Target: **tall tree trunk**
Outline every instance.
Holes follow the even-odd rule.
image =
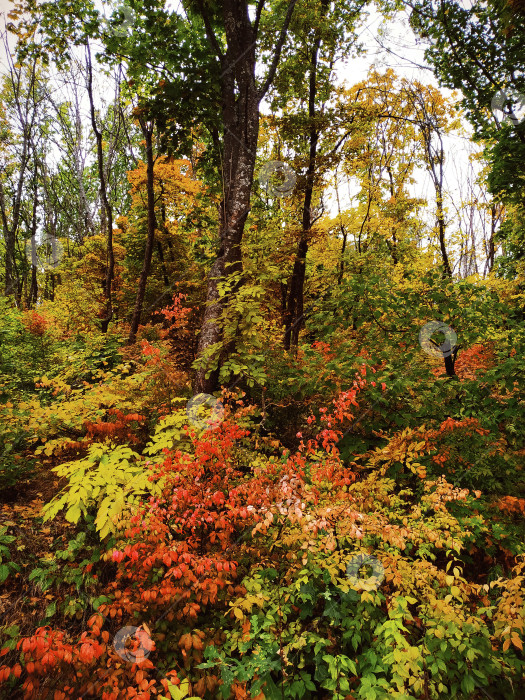
[[[443,138],[445,126],[435,114],[430,111],[420,90],[413,89],[409,91],[414,109],[414,118],[420,131],[425,151],[426,165],[434,187],[436,202],[436,223],[440,250],[443,266],[443,278],[452,278],[452,272],[446,246],[446,223],[443,203],[444,189],[444,168],[445,152]]]
[[[285,319],[284,348],[289,351],[291,345],[297,346],[301,327],[303,323],[304,295],[304,286],[306,271],[306,257],[308,250],[308,241],[312,224],[312,215],[311,210],[319,133],[315,122],[316,112],[317,76],[318,55],[321,43],[321,38],[319,30],[313,44],[310,65],[308,107],[308,114],[310,125],[308,166],[306,176],[306,184],[302,215],[302,228],[289,287],[289,292]],[[321,13],[321,20],[325,17],[329,4],[329,0],[322,0]]]
[[[289,350],[292,345],[296,346],[298,341],[300,326],[302,319],[304,304],[303,298],[304,294],[304,286],[306,263],[306,256],[308,249],[308,241],[307,237],[310,227],[310,219],[305,226],[304,215],[306,211],[310,218],[310,209],[303,206],[303,226],[290,281],[285,322],[284,345],[285,350]]]
[[[444,158],[445,156],[442,135],[438,128],[434,128],[434,132],[438,139],[438,145],[433,148],[431,126],[427,123],[422,126],[427,156],[427,166],[433,182],[434,186],[436,201],[436,217],[440,250],[443,264],[443,277],[452,278],[452,273],[446,247],[446,226],[443,202],[444,168]]]
[[[336,188],[336,198],[338,210],[340,229],[343,239],[342,243],[341,254],[338,277],[338,285],[341,286],[343,279],[345,266],[345,262],[344,258],[346,249],[347,241],[347,233],[346,229],[343,224],[341,216],[341,208],[340,204],[339,191],[337,179],[337,170],[336,172],[336,180],[335,184]]]
[[[398,243],[396,233],[396,223],[399,221],[397,216],[392,225],[391,229],[392,237],[392,241],[388,243],[394,266],[398,264],[399,260],[398,253]],[[389,187],[391,199],[394,200],[395,198],[395,185],[391,165],[387,165],[386,167],[389,178]]]
[[[103,140],[101,131],[98,127],[95,110],[93,92],[93,72],[89,42],[86,41],[87,87],[90,109],[91,122],[96,141],[97,151],[97,165],[100,187],[100,194],[106,218],[107,231],[106,262],[106,267],[104,285],[104,295],[106,302],[106,313],[101,322],[101,331],[106,334],[110,322],[113,316],[112,301],[112,285],[114,274],[113,228],[113,211],[108,197],[104,163]]]
[[[27,302],[27,306],[30,310],[36,303],[38,296],[37,270],[36,266],[32,264],[31,269],[31,282]]]
[[[216,388],[220,369],[217,355],[209,356],[213,346],[218,347],[222,340],[221,316],[229,300],[219,296],[219,283],[232,274],[242,271],[241,246],[245,223],[250,207],[250,196],[254,173],[259,126],[259,104],[273,80],[296,0],[290,0],[268,73],[261,88],[257,89],[255,77],[257,32],[263,3],[258,3],[254,23],[250,21],[248,1],[242,0],[224,0],[222,4],[222,19],[227,45],[225,54],[214,32],[207,8],[202,0],[198,0],[197,4],[205,25],[208,38],[222,64],[221,83],[223,134],[223,153],[222,166],[223,198],[220,208],[219,239],[219,250],[209,274],[206,305],[197,350],[201,363],[196,373],[194,387],[195,392],[212,393]]]
[[[25,123],[21,158],[19,166],[19,173],[16,191],[10,206],[6,204],[3,186],[0,181],[0,207],[5,244],[5,296],[14,295],[18,308],[20,305],[20,292],[21,284],[15,256],[17,238],[21,217],[21,210],[23,187],[29,159],[29,149],[30,135],[29,128]],[[8,215],[9,209],[11,214],[11,222],[9,222]]]
[[[164,200],[164,191],[162,183],[161,186],[161,204],[160,208],[161,220],[161,230],[165,233],[166,237],[166,241],[169,252],[170,261],[173,263],[175,262],[175,258],[173,250],[173,246],[167,225],[167,217],[166,208]]]
[[[35,264],[36,260],[36,245],[37,223],[38,194],[37,183],[37,170],[35,167],[35,180],[33,200],[33,206],[31,228],[31,244],[32,248],[31,263],[31,280],[30,287],[27,293],[26,300],[26,304],[28,309],[32,308],[34,304],[36,304],[38,294],[37,275],[37,269]]]
[[[446,247],[446,243],[445,234],[446,228],[443,204],[443,194],[442,187],[440,186],[436,188],[437,211],[436,212],[439,242],[443,266],[443,276],[451,278],[452,274]]]
[[[3,187],[0,181],[0,207],[2,215],[2,224],[5,247],[5,257],[4,261],[5,281],[4,291],[6,296],[13,295],[18,285],[18,275],[16,265],[15,253],[16,235],[16,230],[14,225],[10,225],[7,216],[7,209]]]
[[[491,224],[489,242],[488,240],[487,260],[485,270],[485,274],[490,273],[493,269],[495,258],[495,242],[494,242],[497,225],[498,218],[496,205],[493,201],[491,208]]]
[[[347,241],[347,232],[344,226],[341,223],[341,232],[343,236],[343,240],[341,250],[341,254],[340,267],[338,277],[338,285],[340,286],[343,280],[345,267],[345,262],[344,258],[346,249]]]
[[[230,133],[226,132],[224,136],[224,158],[223,177],[225,184],[225,195],[221,205],[221,217],[219,233],[220,247],[218,255],[209,274],[206,306],[197,351],[199,356],[204,356],[208,349],[221,341],[222,333],[220,317],[227,304],[227,299],[221,299],[219,293],[219,283],[230,275],[242,271],[241,245],[245,222],[248,214],[255,159],[243,149]],[[195,390],[199,392],[211,393],[217,385],[219,367],[215,366],[209,373],[209,366],[217,364],[217,357],[210,357],[204,366],[197,371],[195,379]],[[246,140],[250,143],[245,147],[256,150],[258,131],[258,103],[249,98],[246,101],[246,113],[256,111],[257,118],[253,120],[252,127],[246,135]]]
[[[158,254],[162,272],[164,284],[167,288],[169,285],[169,279],[165,262],[164,254],[161,241],[157,239],[157,252]]]
[[[136,300],[131,323],[130,333],[128,339],[128,344],[134,343],[139,325],[141,316],[147,281],[149,275],[155,238],[156,223],[155,210],[154,169],[153,144],[152,140],[153,130],[153,122],[147,123],[140,116],[140,124],[146,143],[147,165],[147,237],[143,265],[140,276],[137,292]]]
[[[30,67],[15,65],[7,40],[7,36],[3,36],[3,42],[8,63],[6,77],[6,83],[12,91],[14,102],[16,126],[20,129],[22,144],[22,150],[17,164],[18,168],[18,179],[10,202],[6,202],[6,194],[0,181],[0,211],[5,244],[5,294],[14,296],[17,307],[21,307],[21,299],[23,282],[20,277],[16,262],[16,248],[21,216],[21,209],[24,186],[30,161],[34,153],[33,135],[36,128],[38,115],[40,113],[36,91],[37,83],[37,62],[35,58]],[[26,73],[27,82],[25,82],[24,73]]]
[[[452,355],[448,355],[444,357],[445,368],[447,376],[452,377],[456,377],[455,369],[456,353],[456,349],[454,349]]]
[[[434,186],[436,201],[436,219],[439,243],[443,267],[443,278],[452,278],[452,273],[446,247],[446,237],[445,239],[446,228],[445,215],[443,203],[444,167],[444,158],[445,156],[442,135],[438,128],[434,128],[434,132],[438,139],[438,145],[434,147],[432,144],[432,132],[430,124],[427,122],[422,127],[427,156],[427,167],[431,176]]]

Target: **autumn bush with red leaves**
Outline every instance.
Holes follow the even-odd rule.
[[[250,414],[254,411],[240,400],[233,413],[228,407],[222,424],[203,432],[187,428],[191,449],[166,450],[162,463],[150,466],[150,478],[162,484],[162,495],[145,502],[120,528],[115,546],[104,557],[116,567],[116,574],[104,589],[109,602],[99,605],[79,639],[69,639],[64,631],[43,627],[17,643],[18,661],[0,669],[0,680],[12,688],[20,678],[25,699],[75,697],[80,693],[112,700],[122,697],[152,698],[168,689],[168,680],[176,685],[187,679],[190,683],[189,692],[202,697],[215,691],[221,682],[216,674],[197,669],[208,645],[220,647],[225,639],[222,620],[229,610],[229,601],[245,592],[240,581],[263,553],[252,545],[250,533],[273,526],[274,512],[299,511],[318,500],[319,485],[329,483],[336,489],[346,488],[356,478],[338,457],[337,443],[342,433],[340,426],[352,419],[357,394],[366,384],[359,376],[351,390],[342,393],[333,403],[333,409],[320,408],[317,428],[295,453],[261,459],[250,447]],[[123,661],[111,644],[117,629],[132,625],[151,631],[151,648],[136,664]],[[147,656],[154,650],[159,663],[155,665]],[[312,415],[308,423],[315,424],[317,419]],[[242,684],[236,687],[242,698]]]
[[[45,333],[48,327],[48,321],[45,316],[34,310],[31,310],[26,312],[22,319],[25,326],[28,331],[35,336],[42,337]]]
[[[86,421],[85,426],[86,432],[85,443],[89,443],[107,438],[110,438],[113,442],[137,444],[140,441],[136,434],[137,428],[146,421],[146,416],[136,413],[131,413],[127,414],[115,408],[110,408],[107,412],[108,420]]]

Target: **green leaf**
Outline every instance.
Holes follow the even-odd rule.
[[[48,618],[52,617],[56,612],[56,608],[57,604],[56,601],[52,601],[47,607],[45,613],[45,617]]]
[[[9,567],[5,564],[0,564],[0,583],[2,583],[6,581],[9,575],[10,571]]]

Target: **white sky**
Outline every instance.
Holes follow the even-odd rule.
[[[8,20],[7,19],[7,15],[9,11],[13,8],[13,2],[10,0],[0,0],[0,32],[3,32],[5,24]],[[0,43],[0,75],[3,71],[6,63],[6,59],[4,47],[3,43]],[[14,46],[13,36],[8,33],[8,37],[10,45]]]

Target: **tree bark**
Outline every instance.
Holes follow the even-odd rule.
[[[34,180],[34,186],[33,203],[31,227],[31,238],[32,254],[36,247],[37,221],[38,198],[37,175],[37,167],[35,167]],[[33,253],[31,256],[31,280],[30,287],[27,293],[26,300],[26,305],[28,309],[31,309],[36,302],[38,295],[37,272],[36,265],[33,264],[34,258]]]
[[[446,228],[443,205],[443,192],[441,183],[436,189],[437,213],[436,211],[437,218],[439,242],[443,266],[443,276],[451,278],[452,274],[446,247],[445,233]]]
[[[338,211],[340,230],[343,237],[341,252],[341,256],[339,268],[338,279],[337,283],[339,287],[343,281],[345,266],[345,262],[344,258],[346,250],[347,240],[347,232],[345,227],[343,224],[341,216],[341,208],[340,204],[339,191],[337,179],[337,169],[336,172],[336,180],[335,184],[336,188],[336,196]]]
[[[34,155],[33,134],[38,114],[36,90],[37,85],[36,66],[35,60],[29,69],[24,69],[12,62],[8,45],[4,42],[9,62],[7,79],[12,91],[13,103],[19,128],[21,133],[22,147],[18,165],[18,176],[11,201],[7,202],[3,185],[0,181],[0,211],[5,244],[5,296],[14,296],[17,307],[21,306],[21,294],[22,286],[16,262],[16,249],[18,233],[21,219],[21,209],[24,186],[31,156]],[[27,84],[24,89],[24,70],[27,70]]]
[[[302,227],[290,283],[285,320],[285,328],[283,344],[285,349],[289,350],[291,345],[297,346],[301,327],[304,322],[304,285],[306,273],[306,257],[308,250],[308,244],[312,223],[311,207],[312,203],[319,131],[315,122],[316,110],[317,76],[318,55],[321,43],[321,36],[318,30],[312,49],[310,66],[308,107],[308,114],[310,125],[308,166],[306,176],[306,184],[302,215]],[[322,0],[321,11],[321,19],[325,17],[329,4],[329,0]]]
[[[425,97],[420,90],[411,89],[408,91],[414,108],[414,118],[421,134],[425,153],[426,165],[434,187],[436,202],[436,222],[440,251],[443,264],[443,278],[452,278],[452,272],[446,246],[446,226],[443,202],[444,188],[444,169],[445,153],[443,141],[444,124],[440,122],[440,118],[432,109],[428,109]],[[433,142],[435,137],[437,143]]]
[[[495,259],[495,240],[494,242],[496,231],[498,218],[496,205],[493,201],[491,208],[491,222],[490,235],[488,243],[487,258],[485,270],[485,275],[491,272],[493,268]]]
[[[286,350],[290,350],[291,345],[296,346],[298,342],[299,332],[302,319],[304,304],[304,285],[306,265],[306,257],[308,249],[308,235],[310,227],[308,223],[305,227],[305,220],[303,219],[303,229],[302,229],[290,282],[285,322],[284,347]],[[306,209],[306,204],[303,208],[303,217]],[[307,214],[310,215],[310,210],[308,206]]]
[[[457,377],[455,370],[455,365],[457,350],[457,348],[453,348],[452,354],[444,357],[445,368],[447,376],[452,377]]]
[[[208,38],[221,63],[221,86],[223,130],[223,153],[222,168],[223,198],[220,206],[219,239],[219,251],[209,273],[206,305],[197,350],[201,364],[197,370],[194,381],[195,393],[212,393],[216,388],[220,369],[217,354],[212,350],[219,347],[222,339],[221,316],[228,303],[228,298],[220,298],[219,284],[232,274],[242,271],[241,246],[245,223],[250,207],[250,197],[254,173],[259,126],[259,104],[274,79],[281,50],[284,43],[296,0],[290,0],[268,73],[262,87],[258,90],[255,78],[257,33],[263,2],[258,2],[254,24],[250,21],[248,3],[244,0],[225,0],[222,4],[222,20],[228,48],[224,54],[213,30],[208,11],[202,0],[196,1],[205,25]]]
[[[393,223],[391,228],[392,234],[392,240],[390,243],[389,247],[393,262],[396,267],[399,261],[398,252],[398,243],[396,233],[396,224],[398,221],[397,216]],[[396,192],[395,191],[395,186],[393,174],[392,169],[390,165],[386,165],[387,172],[389,177],[389,187],[391,199],[394,200]]]
[[[147,123],[140,117],[140,124],[146,143],[147,169],[146,183],[147,189],[147,237],[143,265],[140,276],[135,305],[131,322],[130,333],[128,339],[128,344],[133,344],[136,339],[136,335],[140,322],[147,281],[151,267],[152,256],[155,239],[156,222],[155,209],[154,170],[153,143],[152,139],[153,131],[153,122]]]
[[[106,334],[110,322],[113,316],[112,299],[112,283],[114,275],[113,226],[113,213],[107,192],[107,184],[104,165],[104,158],[102,133],[98,126],[95,111],[93,92],[93,74],[89,42],[86,42],[87,74],[87,89],[89,101],[91,122],[96,141],[97,151],[97,162],[100,186],[100,194],[107,225],[106,268],[104,283],[104,296],[106,300],[106,314],[101,323],[101,331]]]

